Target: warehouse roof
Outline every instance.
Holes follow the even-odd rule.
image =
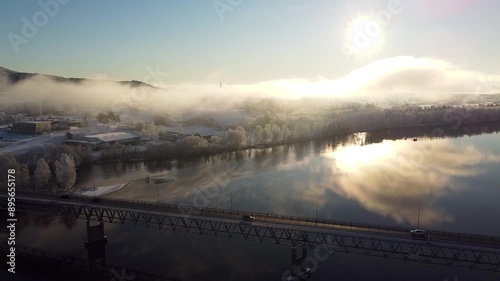
[[[107,133],[91,135],[86,135],[85,138],[93,138],[98,139],[104,142],[108,142],[121,140],[125,140],[130,139],[137,138],[139,137],[135,135],[130,133],[122,132],[114,132],[112,133]]]

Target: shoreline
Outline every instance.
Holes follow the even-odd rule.
[[[282,141],[279,143],[274,143],[251,145],[238,148],[230,147],[224,147],[213,149],[208,148],[204,150],[188,152],[172,150],[170,155],[166,155],[165,157],[157,158],[146,158],[126,159],[128,160],[120,159],[98,160],[91,162],[95,164],[101,164],[117,162],[137,162],[165,160],[172,161],[193,158],[203,157],[217,155],[225,153],[231,153],[241,151],[245,151],[253,149],[265,149],[283,146],[286,145],[292,145],[312,141],[320,141],[335,138],[344,138],[353,134],[364,133],[384,132],[390,130],[423,129],[435,130],[438,129],[448,129],[452,128],[456,131],[461,130],[465,127],[470,126],[476,126],[484,124],[488,124],[499,125],[499,131],[500,129],[499,119],[495,121],[486,121],[467,123],[462,124],[457,128],[453,128],[455,124],[425,124],[410,126],[395,127],[383,128],[333,135],[326,137],[315,137],[292,141],[286,142]],[[410,135],[407,137],[414,137],[414,135]]]
[[[94,192],[94,188],[81,187],[71,193],[83,196],[98,197],[99,197],[111,194],[122,189],[128,185],[130,183],[126,182],[128,183],[117,184],[108,186],[104,186],[96,187],[95,190],[95,194]]]

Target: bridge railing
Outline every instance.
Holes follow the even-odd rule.
[[[381,225],[338,220],[315,219],[315,218],[274,214],[250,211],[234,210],[206,207],[201,207],[179,204],[163,203],[148,201],[123,199],[119,198],[101,198],[101,204],[112,204],[116,206],[124,206],[128,207],[133,206],[141,208],[141,209],[172,211],[187,215],[194,215],[211,213],[211,215],[221,214],[238,216],[249,215],[269,219],[293,222],[304,222],[316,226],[333,226],[350,230],[368,230],[371,232],[394,232],[396,233],[409,232],[412,228],[406,227]],[[426,230],[430,237],[434,236],[447,237],[457,240],[486,242],[500,245],[500,237],[472,234],[451,232],[436,230]],[[44,197],[59,198],[61,192],[56,192],[44,190],[22,189],[16,189],[16,192],[40,195]],[[72,194],[70,198],[84,201],[89,200],[93,197],[91,196]],[[5,187],[0,189],[6,192]]]

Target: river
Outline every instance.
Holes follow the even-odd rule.
[[[500,137],[498,129],[470,133],[443,134],[433,138],[430,132],[406,133],[397,130],[354,134],[347,138],[308,142],[263,149],[255,149],[189,160],[96,164],[78,171],[77,186],[104,186],[127,183],[126,187],[105,197],[130,199],[263,212],[367,223],[416,227],[418,223],[421,228],[500,236],[499,216],[500,212]],[[290,266],[290,247],[160,231],[112,224],[105,224],[109,240],[106,250],[108,263],[183,280],[281,280],[283,274]],[[335,253],[327,260],[320,263],[311,280],[482,280],[499,280],[500,276],[487,272]],[[18,234],[18,242],[25,246],[47,250],[58,256],[87,257],[83,244],[86,235],[84,221],[25,215]],[[151,180],[145,181],[147,174]]]

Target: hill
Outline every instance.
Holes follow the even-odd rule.
[[[88,81],[103,81],[101,80],[90,79],[82,78],[69,78],[51,75],[35,73],[29,73],[19,72],[2,67],[0,67],[0,82],[5,80],[6,85],[0,85],[0,89],[19,83],[37,76],[45,77],[59,83],[66,83],[79,84]],[[134,80],[130,81],[110,81],[122,85],[127,85],[132,88],[141,87],[145,87],[156,88],[149,84],[139,81]]]

